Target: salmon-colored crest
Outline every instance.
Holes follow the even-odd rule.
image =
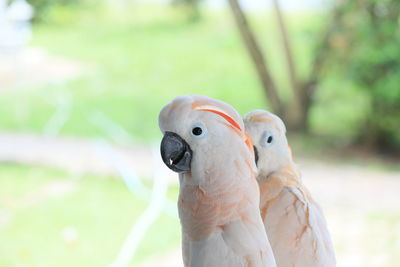
[[[204,111],[212,112],[222,117],[227,121],[233,126],[239,130],[242,131],[242,129],[238,123],[230,116],[223,111],[217,107],[209,105],[194,106],[194,108],[192,104],[193,109],[197,110]]]

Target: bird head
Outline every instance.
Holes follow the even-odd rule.
[[[164,162],[170,169],[179,173],[192,172],[218,172],[218,170],[222,170],[235,159],[235,153],[241,153],[244,147],[246,149],[245,153],[249,154],[253,157],[252,150],[252,146],[246,145],[246,137],[243,122],[240,116],[234,108],[227,104],[221,101],[203,96],[195,95],[185,95],[176,98],[162,109],[159,116],[159,126],[164,136],[161,143],[161,155]]]
[[[270,112],[262,110],[254,110],[245,115],[244,122],[246,131],[252,140],[254,146],[255,158],[259,177],[264,177],[286,166],[292,159],[291,151],[286,136],[286,128],[282,120],[274,114]]]

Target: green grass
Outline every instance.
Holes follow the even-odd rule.
[[[99,7],[74,13],[63,11],[52,15],[54,22],[34,25],[33,44],[57,55],[86,64],[89,69],[79,77],[66,83],[29,86],[20,90],[3,90],[0,96],[0,130],[8,130],[40,133],[56,110],[57,98],[67,93],[72,96],[72,109],[69,119],[61,130],[61,135],[84,136],[105,135],[87,120],[93,113],[100,111],[126,129],[137,138],[147,141],[160,137],[157,122],[158,113],[163,106],[179,94],[201,94],[220,99],[232,104],[242,115],[253,109],[268,108],[264,94],[231,15],[228,10],[214,12],[203,10],[203,19],[195,23],[188,23],[181,11],[163,6],[148,6],[134,5],[131,9],[117,15],[106,9]],[[362,117],[368,105],[368,99],[358,90],[331,73],[322,83],[315,97],[316,104],[311,111],[311,123],[315,133],[346,140],[356,135]],[[248,15],[265,53],[268,63],[280,87],[280,93],[286,100],[290,94],[285,64],[273,14],[261,13]],[[314,49],[315,40],[326,19],[322,14],[287,14],[290,33],[293,41],[297,68],[301,77],[307,77]]]
[[[136,137],[147,140],[160,136],[156,120],[161,107],[178,95],[187,94],[201,94],[221,99],[232,104],[242,114],[257,108],[266,108],[266,101],[252,64],[243,45],[230,13],[223,11],[215,13],[205,11],[203,19],[196,23],[187,23],[178,11],[163,7],[146,7],[138,6],[121,15],[118,19],[99,9],[94,9],[92,13],[86,11],[68,23],[35,25],[33,44],[61,56],[88,64],[88,71],[80,77],[61,86],[56,84],[42,85],[33,89],[16,91],[8,90],[1,94],[0,105],[0,129],[7,129],[32,132],[40,132],[55,110],[55,98],[66,90],[72,95],[73,109],[70,118],[60,133],[67,135],[90,136],[102,134],[88,122],[87,117],[99,110],[123,126]],[[290,93],[287,87],[288,82],[278,36],[276,32],[274,18],[271,14],[259,14],[250,17],[267,57],[269,64],[279,83],[282,95],[287,97]],[[313,41],[320,26],[321,17],[313,14],[291,14],[288,19],[294,45],[299,72],[304,78],[307,74],[313,49]],[[323,126],[328,124],[322,118],[325,110],[344,119],[348,118],[348,108],[354,95],[346,88],[329,86],[330,95],[320,93],[321,106],[314,109],[316,128],[339,136],[349,134],[340,130],[351,128],[343,125],[342,121],[331,121],[328,128]],[[333,106],[333,111],[329,109],[330,99],[341,92],[347,92],[346,101],[340,100],[340,105]],[[353,105],[352,113],[358,114]]]
[[[6,222],[0,223],[0,265],[5,267],[34,266],[105,266],[111,263],[116,256],[132,225],[148,204],[136,198],[126,187],[120,179],[85,175],[77,179],[66,173],[56,170],[7,164],[3,164],[1,168],[0,177],[0,216]],[[179,246],[180,234],[180,229],[178,220],[162,214],[157,221],[149,230],[138,251],[134,262],[139,262],[157,253]],[[60,183],[67,183],[76,186],[67,194],[52,194],[49,188]],[[66,229],[75,229],[78,239],[67,242],[64,237]],[[171,200],[175,200],[177,193],[177,187],[172,187],[169,193]]]

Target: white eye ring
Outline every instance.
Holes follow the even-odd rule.
[[[190,130],[190,134],[195,138],[199,139],[204,137],[207,133],[207,129],[206,128],[203,124],[199,123],[197,123],[193,125]]]
[[[274,139],[273,135],[269,132],[264,132],[261,138],[260,142],[261,146],[266,147],[268,147],[272,145],[274,141]]]

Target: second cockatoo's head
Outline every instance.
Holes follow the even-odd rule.
[[[195,95],[185,95],[176,98],[162,109],[159,115],[159,125],[164,136],[161,143],[161,153],[164,163],[172,170],[179,173],[191,172],[208,176],[218,176],[221,171],[229,172],[229,165],[240,157],[254,160],[253,148],[250,139],[246,138],[243,122],[240,116],[234,108],[224,102],[203,96]]]
[[[289,148],[286,136],[286,128],[282,120],[274,114],[270,112],[262,110],[255,110],[248,113],[244,118],[244,122],[246,131],[250,136],[254,146],[256,164],[258,168],[258,177],[265,177],[274,172],[286,166],[292,159],[291,149]]]

